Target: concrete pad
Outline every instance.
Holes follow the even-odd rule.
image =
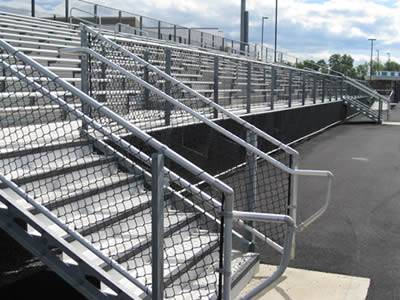
[[[281,300],[358,300],[365,299],[367,295],[370,282],[369,278],[356,277],[337,274],[319,272],[292,268],[288,268],[282,277],[276,284],[260,294],[256,299]],[[276,267],[268,265],[260,265],[259,271],[241,293],[243,296],[254,287],[258,285],[261,281],[273,273]]]

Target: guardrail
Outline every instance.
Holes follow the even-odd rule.
[[[78,0],[81,5],[93,11],[93,14],[97,16],[102,15],[103,18],[110,17],[115,18],[119,23],[123,23],[123,19],[131,19],[132,27],[140,29],[138,36],[141,36],[140,32],[147,32],[148,37],[175,42],[188,45],[225,52],[231,54],[247,56],[253,59],[268,61],[272,62],[274,58],[274,49],[269,48],[258,44],[246,43],[231,39],[218,35],[170,23],[144,16],[117,9],[89,1],[83,0]],[[300,60],[293,56],[287,54],[281,51],[277,51],[277,63],[288,63],[293,65]]]

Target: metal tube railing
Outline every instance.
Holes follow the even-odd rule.
[[[96,101],[39,64],[14,48],[4,41],[0,40],[0,46],[28,65],[35,68],[61,86],[69,91],[87,104],[90,105],[98,111],[103,113],[118,124],[124,126],[131,133],[149,144],[158,151],[192,173],[205,181],[225,194],[226,198],[223,211],[225,220],[224,233],[224,239],[225,255],[232,252],[232,220],[233,190],[224,183],[210,175],[157,141],[153,138],[135,127]],[[65,109],[110,138],[113,142],[127,150],[132,154],[137,154],[132,152],[133,146],[122,139],[109,132],[96,122],[81,112],[77,111],[63,100],[59,98],[32,80],[28,78],[7,64],[6,67],[10,68],[20,80],[24,80],[35,86],[35,89],[45,95]],[[95,254],[112,266],[122,275],[131,281],[148,294],[151,294],[150,289],[139,282],[123,269],[105,256],[100,252],[94,249],[87,241],[85,245],[90,251],[95,250]],[[73,236],[76,237],[67,226],[57,219],[57,217],[41,209],[41,205],[36,203],[37,209],[42,212],[58,225]],[[195,192],[200,193],[207,197],[206,199],[212,198],[200,190],[183,179],[178,177],[186,185]],[[228,268],[230,265],[231,255],[224,257]],[[231,269],[226,271],[226,281],[230,281]],[[23,191],[20,197],[29,197]],[[77,234],[77,240],[81,239]],[[35,202],[32,198],[28,200]],[[214,203],[220,206],[219,202]],[[171,171],[170,175],[175,175]],[[18,186],[15,191],[18,192]],[[178,178],[171,177],[175,180]]]
[[[328,171],[309,170],[293,169],[283,164],[242,139],[183,104],[179,101],[159,90],[150,84],[118,65],[112,62],[90,49],[76,48],[68,48],[61,51],[82,52],[92,55],[104,63],[119,71],[126,76],[171,103],[175,106],[190,114],[233,141],[252,153],[267,161],[277,168],[294,176],[307,176],[328,177],[328,187],[327,192],[323,206],[308,219],[303,222],[300,228],[306,228],[324,213],[329,205],[331,197],[331,189],[329,188],[334,174]],[[130,52],[92,29],[82,24],[83,29],[102,38],[108,42],[112,48],[117,49],[133,59],[139,62],[148,68],[162,76],[166,79],[171,81],[176,85],[191,93],[212,107],[228,116],[246,128],[272,143],[288,153],[296,157],[299,155],[297,151],[286,145],[235,115],[182,83],[144,60],[138,57]],[[293,208],[297,206],[297,191],[298,185],[294,184],[292,192],[294,196]]]
[[[242,300],[248,300],[253,299],[261,292],[276,282],[285,271],[289,263],[291,254],[292,245],[293,239],[294,241],[295,225],[294,220],[290,217],[286,215],[282,215],[262,213],[245,212],[233,211],[233,218],[242,220],[247,221],[251,221],[269,223],[283,223],[287,225],[287,231],[284,244],[283,251],[280,263],[277,270],[270,276],[265,279],[248,293],[240,298]]]

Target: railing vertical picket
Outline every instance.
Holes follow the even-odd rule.
[[[302,75],[302,106],[306,105],[305,104],[306,96],[306,75],[304,72]]]
[[[324,76],[322,79],[322,103],[326,102],[325,101],[326,84],[326,82]]]
[[[276,91],[276,68],[273,66],[271,66],[271,96],[270,109],[273,110],[274,108],[275,97]]]
[[[144,90],[143,97],[144,107],[148,109],[150,108],[150,92],[149,90],[145,88]],[[147,67],[145,67],[143,72],[144,72],[143,76],[144,76],[143,78],[145,82],[149,82],[149,71]],[[145,50],[143,58],[145,61],[149,61],[149,52]]]
[[[253,63],[249,62],[247,64],[247,75],[246,94],[246,112],[249,113],[251,112],[251,86],[252,68],[252,64]]]
[[[142,36],[143,28],[143,18],[141,15],[139,18],[139,26],[140,32],[139,30],[139,35]]]
[[[191,45],[191,29],[188,29],[188,45]]]
[[[171,49],[167,48],[165,50],[165,72],[169,75],[171,75]],[[171,113],[171,106],[169,102],[167,101],[165,101],[165,125],[168,126],[170,125]],[[167,95],[171,95],[171,82],[167,80],[165,84],[165,91]]]
[[[122,30],[121,31],[122,27],[121,29],[122,17],[122,11],[118,11],[118,21],[119,23],[118,28],[118,32],[121,32]]]
[[[177,27],[178,26],[174,25],[174,33],[173,38],[174,42],[176,42],[177,32]]]
[[[292,87],[293,75],[293,71],[291,68],[289,71],[289,77],[288,81],[289,79],[288,86],[288,107],[292,107]]]
[[[158,28],[157,26],[158,30],[158,39],[162,40],[160,39],[162,39],[161,28],[161,21],[158,21]]]
[[[93,13],[94,17],[94,23],[98,24],[98,6],[96,3],[93,8],[94,9]]]
[[[163,299],[164,289],[164,246],[163,238],[164,232],[164,155],[157,153],[152,155],[152,214],[151,213],[152,219],[152,300],[159,300]]]
[[[317,100],[317,77],[315,74],[313,77],[313,103],[316,104]]]
[[[81,71],[81,91],[88,95],[90,94],[90,85],[89,62],[89,57],[88,55],[83,53],[81,56],[81,65],[80,63]],[[81,47],[84,48],[88,48],[89,46],[89,37],[88,33],[85,28],[82,28],[80,35],[81,39]],[[82,112],[90,117],[91,115],[91,107],[84,102],[81,102],[82,108]],[[84,122],[82,125],[82,130],[85,131],[88,129],[88,125]]]
[[[257,201],[257,155],[248,151],[247,150],[246,161],[246,166],[247,172],[246,181],[247,209],[248,212],[254,212]],[[252,131],[248,130],[246,135],[246,139],[249,144],[255,147],[258,147],[257,139],[257,135]],[[248,250],[250,252],[255,251],[255,237],[254,233],[248,233],[247,239],[252,242]],[[253,222],[249,222],[248,225],[253,227]]]
[[[214,71],[213,75],[214,91],[214,102],[218,104],[219,100],[219,58],[220,57],[216,56],[214,58]],[[213,113],[214,118],[218,118],[218,110],[216,109],[214,109],[214,115]]]

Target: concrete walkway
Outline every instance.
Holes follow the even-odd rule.
[[[297,147],[302,156],[301,167],[306,168],[332,170],[335,175],[332,203],[328,212],[305,232],[298,234],[297,243],[297,258],[291,262],[291,267],[370,278],[371,282],[367,299],[372,300],[385,300],[400,299],[400,127],[388,125],[350,124],[338,126]],[[299,203],[301,219],[307,217],[322,204],[325,188],[319,180],[306,178],[301,180]],[[266,251],[263,256],[264,261],[270,262],[272,256]],[[395,116],[400,112],[394,111]]]
[[[365,300],[370,283],[369,278],[364,278],[310,271],[292,268],[288,268],[278,284],[258,296],[256,299],[283,300]],[[254,287],[262,280],[271,274],[277,268],[267,265],[261,265],[259,271],[254,278],[243,291],[241,295],[244,295]]]

